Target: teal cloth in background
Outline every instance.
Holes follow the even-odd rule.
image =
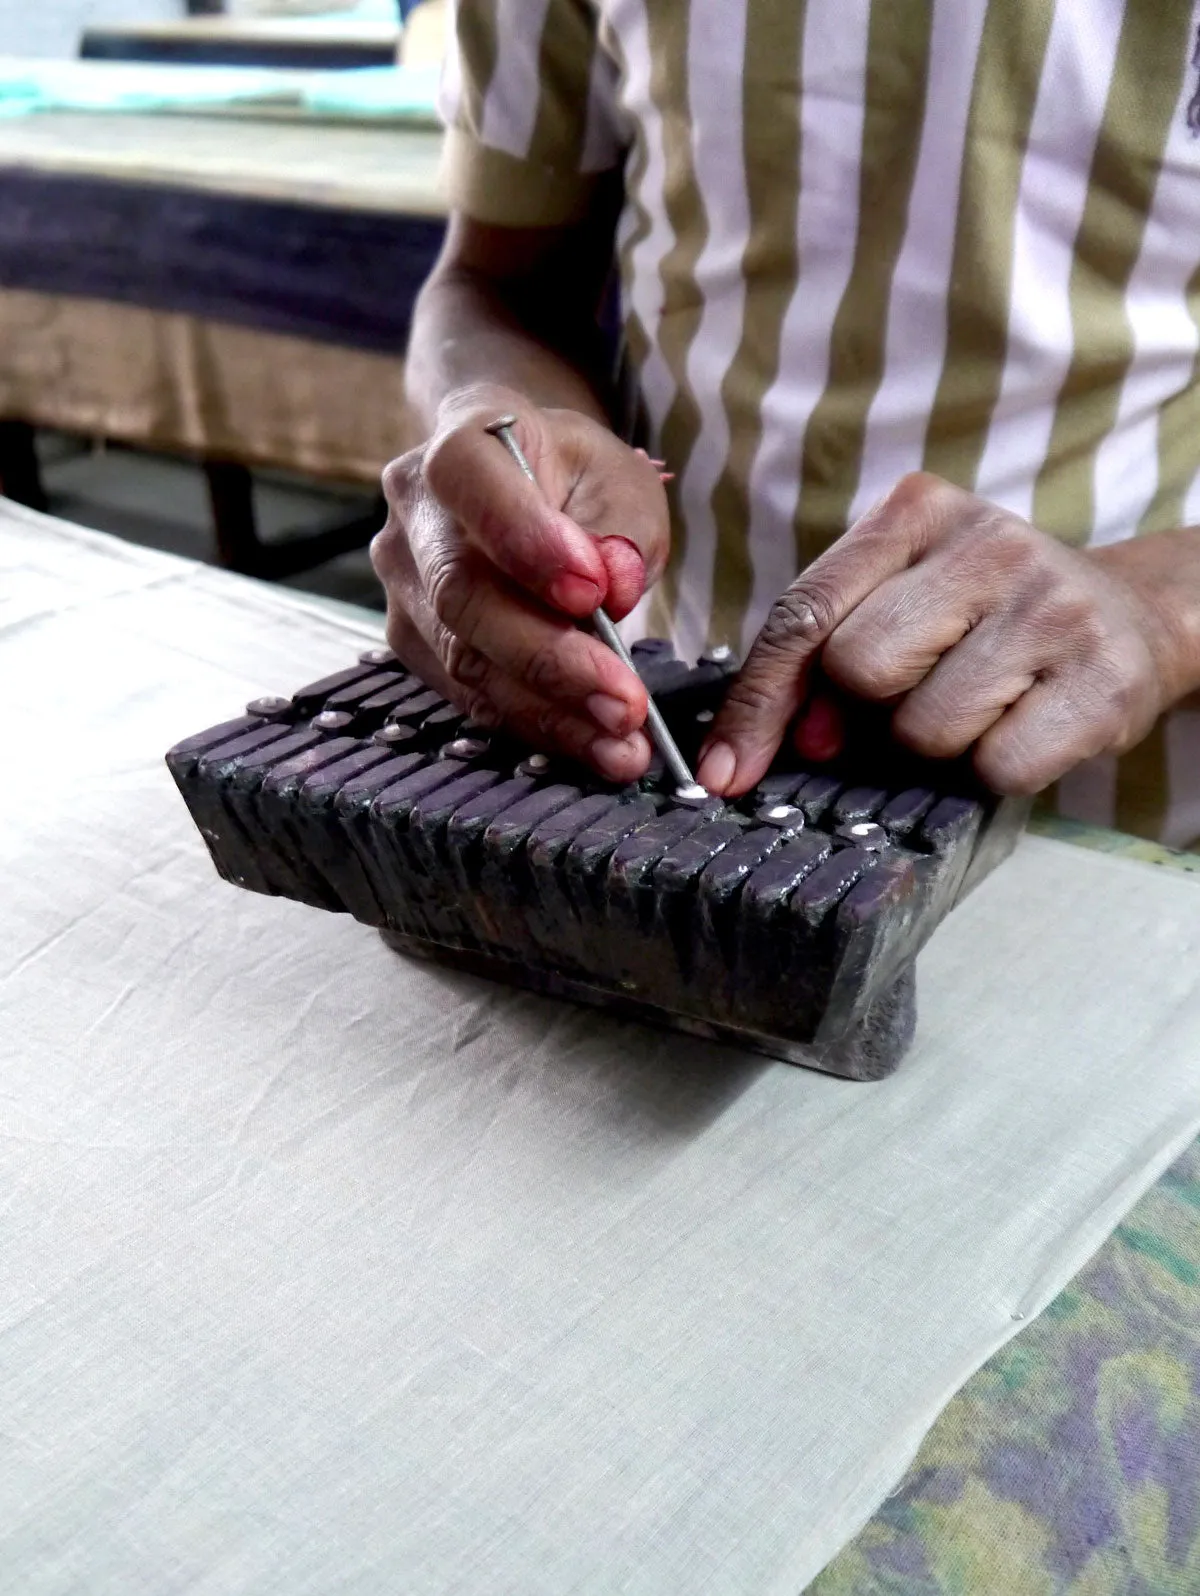
[[[251,109],[258,105],[280,114],[354,119],[389,120],[436,126],[437,69],[390,66],[334,71],[285,71],[276,69],[88,61],[38,61],[0,56],[0,115],[23,115],[41,111],[78,110],[105,112],[205,112]]]

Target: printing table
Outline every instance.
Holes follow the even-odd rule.
[[[11,496],[38,504],[29,428],[43,426],[193,455],[206,461],[223,562],[243,571],[276,576],[367,540],[379,518],[284,554],[258,543],[250,507],[250,465],[274,466],[328,479],[376,485],[382,465],[404,449],[403,355],[413,299],[438,250],[445,219],[436,179],[441,137],[431,130],[212,117],[53,112],[0,120],[0,473]]]
[[[135,1590],[484,1596],[664,1596],[1070,1596],[1101,1591],[1193,1596],[1200,1585],[1200,1013],[1198,861],[1105,833],[1045,823],[922,954],[925,1001],[917,1047],[891,1083],[853,1086],[399,961],[361,925],[217,882],[160,760],[166,744],[257,691],[289,686],[377,640],[377,623],[0,505],[0,670],[11,684],[1,805],[6,887],[0,902],[0,1426],[0,1583],[29,1596]],[[1148,1044],[1120,1053],[1145,989],[1156,988]],[[1022,1161],[1044,1139],[1032,1188]],[[1023,891],[1036,912],[1013,921]]]
[[[395,60],[400,38],[399,24],[335,16],[242,18],[221,15],[192,17],[175,21],[92,27],[84,32],[80,54],[87,59],[218,65],[240,65],[306,69],[339,69],[389,65]]]

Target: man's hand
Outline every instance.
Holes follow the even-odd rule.
[[[949,758],[971,747],[981,779],[1002,793],[1035,793],[1085,758],[1107,751],[1123,752],[1143,738],[1159,713],[1187,688],[1180,661],[1195,639],[1179,638],[1158,596],[1166,589],[1159,552],[1170,557],[1166,535],[1088,552],[1062,546],[1018,518],[939,479],[921,474],[907,477],[802,574],[775,606],[731,689],[702,755],[697,779],[715,793],[740,794],[755,784],[767,769],[794,719],[797,746],[812,758],[835,754],[841,737],[836,708],[811,687],[816,664],[830,681],[864,699],[894,705],[895,736],[922,754]]]
[[[509,726],[534,746],[584,759],[612,781],[633,780],[646,769],[651,749],[643,731],[647,696],[638,678],[602,642],[575,624],[603,604],[615,620],[629,612],[665,565],[670,540],[666,498],[655,467],[595,420],[572,410],[538,409],[511,389],[491,385],[456,392],[440,405],[434,437],[387,467],[383,481],[391,514],[370,551],[388,598],[387,639],[403,661],[477,720]],[[505,412],[518,416],[514,432],[537,478],[534,488],[486,426]]]

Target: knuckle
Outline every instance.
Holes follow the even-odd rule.
[[[484,682],[488,672],[488,662],[482,654],[455,633],[445,629],[440,629],[438,651],[444,667],[451,679],[465,688]]]
[[[1068,639],[1075,644],[1090,649],[1103,642],[1105,631],[1093,599],[1062,582],[1051,585],[1041,598],[1036,615],[1037,622],[1051,635]]]
[[[922,706],[905,702],[893,717],[893,729],[897,739],[917,753],[930,758],[950,758],[962,753],[967,744],[942,706],[937,704]]]
[[[1040,535],[1035,530],[1011,516],[998,515],[987,519],[982,528],[987,533],[991,548],[1005,571],[1019,582],[1034,585],[1037,591],[1044,593],[1048,581],[1053,593],[1063,596],[1048,567],[1045,546]]]
[[[932,473],[918,470],[907,473],[896,482],[879,507],[884,512],[883,523],[890,526],[897,519],[928,528],[944,527],[979,512],[979,502],[961,488]]]
[[[468,568],[460,553],[452,549],[442,549],[433,554],[426,567],[426,590],[430,607],[440,623],[451,631],[459,630],[467,616],[473,598],[473,586]]]
[[[823,660],[826,671],[840,684],[863,697],[874,700],[890,697],[896,686],[892,651],[887,639],[874,628],[855,627],[843,637],[844,628],[837,630],[825,646]]]
[[[390,573],[398,562],[398,541],[402,535],[390,517],[388,522],[372,539],[369,546],[369,555],[372,567],[382,582],[386,583]]]
[[[462,433],[457,429],[452,429],[434,438],[424,448],[421,463],[421,477],[427,489],[440,502],[445,503],[452,497],[463,478],[464,468],[463,454],[464,442]]]
[[[798,649],[808,650],[817,645],[835,625],[839,609],[837,594],[825,583],[818,579],[801,578],[784,593],[771,610],[760,637],[762,648],[770,655],[792,656]]]
[[[886,499],[895,508],[911,510],[925,510],[944,501],[946,495],[955,491],[949,483],[932,473],[916,470],[904,474],[895,484]]]
[[[389,505],[395,508],[405,505],[412,494],[419,475],[422,450],[416,448],[389,462],[382,472],[382,488]]]
[[[548,644],[535,648],[526,662],[522,674],[527,685],[540,695],[548,697],[560,696],[564,690],[565,674],[564,667],[557,648]]]

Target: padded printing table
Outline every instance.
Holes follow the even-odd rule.
[[[437,187],[440,134],[401,127],[158,114],[43,112],[0,121],[0,464],[10,496],[37,503],[28,427],[45,426],[197,456],[207,462],[224,564],[268,575],[285,573],[255,539],[247,467],[274,466],[328,479],[377,486],[381,467],[406,446],[402,360],[413,299],[439,248],[445,218]],[[336,541],[309,547],[304,564],[337,551]],[[348,530],[341,546],[364,542],[375,525]]]
[[[398,958],[362,925],[218,882],[161,760],[166,745],[247,697],[329,671],[377,640],[377,622],[0,506],[0,668],[8,684],[0,918],[0,1307],[6,1376],[0,1387],[0,1567],[23,1596],[86,1591],[513,1593],[883,1596],[1114,1592],[1193,1596],[1200,1584],[1200,906],[1195,862],[1097,831],[1035,835],[960,907],[921,956],[919,1037],[894,1078],[872,1086],[835,1080]]]

